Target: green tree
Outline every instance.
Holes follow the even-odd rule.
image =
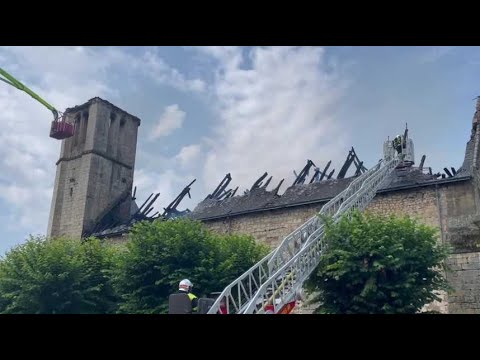
[[[105,313],[114,312],[118,300],[113,290],[110,279],[116,257],[114,248],[102,243],[97,239],[92,238],[84,241],[63,238],[53,239],[46,239],[42,237],[31,237],[24,244],[17,246],[8,252],[0,261],[0,313],[35,314],[60,314]]]
[[[166,313],[169,294],[177,290],[179,281],[184,278],[190,279],[194,284],[194,293],[198,296],[203,296],[215,291],[220,291],[233,280],[257,262],[267,251],[265,246],[257,245],[251,236],[224,236],[212,234],[199,222],[183,219],[164,221],[142,222],[135,225],[129,235],[129,240],[121,256],[115,283],[122,300],[120,306],[119,311],[123,313]]]
[[[448,248],[438,243],[436,230],[407,217],[386,217],[354,212],[351,218],[344,217],[336,224],[325,218],[326,225],[325,240],[328,247],[320,262],[318,267],[307,283],[307,288],[320,294],[313,300],[321,305],[315,311],[323,313],[416,313],[426,304],[439,299],[435,292],[449,289],[442,271],[446,270],[444,261],[448,255]]]

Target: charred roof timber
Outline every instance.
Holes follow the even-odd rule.
[[[205,198],[205,200],[210,199],[216,199],[218,200],[232,196],[237,192],[238,187],[232,193],[231,189],[229,190],[225,190],[232,179],[232,177],[229,172],[223,179],[214,191]],[[227,196],[225,195],[230,194]]]
[[[356,166],[356,171],[354,176],[358,176],[363,172],[365,171],[363,167],[363,161],[359,161],[361,162],[355,164]]]
[[[162,217],[166,219],[170,219],[182,216],[191,211],[187,208],[186,210],[182,211],[178,211],[177,208],[178,206],[187,194],[190,199],[191,197],[190,191],[191,189],[191,185],[197,180],[195,179],[185,187],[181,192],[164,210]]]
[[[229,183],[231,182],[232,178],[230,173],[227,173],[223,179],[214,191],[213,193],[208,195],[205,200],[208,199],[217,199],[227,192],[225,190]]]
[[[161,193],[154,194],[153,193],[146,199],[140,208],[136,207],[135,201],[136,187],[135,187],[132,195],[129,191],[125,192],[126,196],[122,196],[114,203],[110,206],[106,208],[94,223],[93,228],[89,231],[85,231],[82,237],[86,237],[100,233],[105,230],[114,228],[118,226],[132,224],[138,221],[147,220],[154,220],[156,213],[151,216],[147,216],[153,209],[153,204]],[[121,221],[116,214],[117,209],[121,207],[130,195],[132,203],[130,210],[130,217],[128,221]]]
[[[282,179],[279,183],[276,188],[272,190],[272,192],[274,195],[278,195],[279,190],[281,186],[285,179]]]
[[[309,183],[310,184],[314,182],[319,182],[320,174],[320,169],[319,167],[315,167],[315,171]]]
[[[122,198],[106,210],[104,215],[96,222],[94,228],[90,231],[84,233],[83,237],[87,237],[91,235],[96,236],[104,237],[126,232],[134,223],[141,221],[152,221],[156,219],[171,219],[183,216],[191,212],[188,208],[182,212],[176,209],[187,194],[191,198],[190,192],[191,186],[196,180],[195,178],[191,183],[189,183],[173,201],[165,208],[161,216],[158,210],[149,216],[154,209],[153,205],[161,193],[154,194],[152,192],[139,208],[135,203],[136,187],[134,189],[131,199],[130,218],[126,221],[119,221],[115,215],[115,209],[122,204],[125,198]]]
[[[311,160],[307,160],[307,163],[298,176],[295,170],[293,172],[296,178],[292,186],[297,185],[304,184],[307,177],[312,166],[313,166],[315,170],[313,175],[309,182],[309,184],[321,182],[325,178],[326,180],[330,179],[333,175],[336,169],[333,169],[327,176],[327,171],[331,164],[331,159],[327,164],[323,171],[318,167]],[[359,164],[362,168],[363,163]]]
[[[153,195],[153,192],[138,209],[133,215],[133,219],[138,220],[142,220],[147,219],[147,216],[149,212],[153,209],[153,204],[157,199],[159,197],[160,193],[155,194],[155,195],[151,201],[146,205],[149,200]]]
[[[262,186],[262,182],[268,175],[268,173],[266,171],[261,177],[257,179],[250,189],[250,191],[254,191],[253,190],[261,187]],[[267,183],[266,186],[270,182],[271,178],[270,178]]]
[[[450,167],[451,171],[446,167],[443,169],[445,173],[446,174],[442,174],[442,178],[444,178],[444,176],[443,175],[450,177],[448,178],[453,177],[457,175],[457,171],[454,167]]]
[[[315,171],[309,183],[314,183],[321,182],[326,175],[326,173],[328,169],[331,164],[331,159],[327,164],[325,168],[322,173],[319,167],[315,167]]]
[[[270,177],[262,187],[264,189],[266,189],[271,181],[273,177],[274,176],[270,176]]]
[[[219,200],[223,200],[231,196],[233,189],[229,189],[229,190],[225,192],[218,197],[216,198]]]
[[[312,160],[307,160],[307,164],[305,166],[301,171],[299,175],[297,176],[296,172],[294,171],[296,178],[293,184],[291,185],[295,185],[304,184],[306,177],[307,177],[312,166],[316,167]]]
[[[239,187],[238,186],[234,189],[236,190],[230,189],[217,197],[216,199],[221,200],[223,200],[234,196],[237,191]]]
[[[421,161],[419,167],[420,171],[424,170],[423,169],[423,167],[426,157],[426,155],[423,155],[421,159]]]
[[[341,179],[345,178],[345,176],[352,163],[354,163],[356,167],[356,171],[354,176],[359,176],[359,175],[367,170],[362,161],[360,161],[353,147],[352,147],[347,156],[347,158],[339,173],[337,177],[337,179]]]

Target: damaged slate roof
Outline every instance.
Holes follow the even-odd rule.
[[[255,211],[262,209],[271,209],[280,208],[318,202],[326,201],[345,189],[354,178],[346,178],[342,179],[331,179],[316,183],[295,185],[288,188],[283,195],[277,195],[262,188],[254,189],[246,195],[230,197],[224,200],[208,199],[201,202],[188,216],[194,219],[202,219],[222,217]]]
[[[299,184],[290,186],[281,196],[272,191],[268,191],[264,188],[256,188],[244,195],[239,195],[220,200],[208,198],[199,203],[193,211],[184,216],[198,220],[210,220],[250,213],[309,204],[326,202],[348,187],[355,177],[339,179],[330,179],[309,184]],[[458,172],[454,177],[438,179],[435,175],[426,174],[418,168],[412,167],[401,170],[395,170],[380,186],[376,194],[415,187],[428,186],[438,184],[468,180],[472,177],[469,172]],[[92,235],[101,238],[121,235],[127,233],[136,221],[132,221],[128,223],[116,225],[96,232]]]
[[[256,189],[245,195],[231,197],[223,200],[207,199],[203,201],[187,216],[193,219],[204,220],[220,218],[260,211],[296,206],[314,203],[320,203],[325,202],[332,198],[340,192],[347,188],[350,183],[355,177],[339,179],[331,179],[315,183],[290,186],[283,195],[276,195],[262,188]],[[376,193],[382,193],[412,187],[433,185],[447,182],[469,180],[470,175],[456,176],[444,179],[439,179],[434,175],[426,174],[418,168],[411,167],[403,170],[396,170],[388,177],[385,180]]]
[[[382,193],[409,188],[436,185],[453,182],[463,181],[471,179],[470,173],[458,173],[454,176],[445,178],[438,178],[434,175],[424,174],[417,168],[413,168],[406,174],[396,171],[392,175],[386,179],[377,191],[377,194]]]

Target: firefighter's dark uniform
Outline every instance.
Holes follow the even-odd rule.
[[[399,155],[402,151],[402,143],[401,138],[397,137],[393,140],[393,144],[394,150],[395,148]]]
[[[198,300],[197,296],[192,293],[187,292],[179,290],[178,292],[169,296],[169,314],[190,314],[198,311]]]

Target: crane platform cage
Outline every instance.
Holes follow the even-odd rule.
[[[67,122],[66,122],[64,118],[60,121],[56,120],[52,121],[51,126],[50,133],[50,137],[60,140],[62,140],[73,136],[75,131],[74,125]]]

